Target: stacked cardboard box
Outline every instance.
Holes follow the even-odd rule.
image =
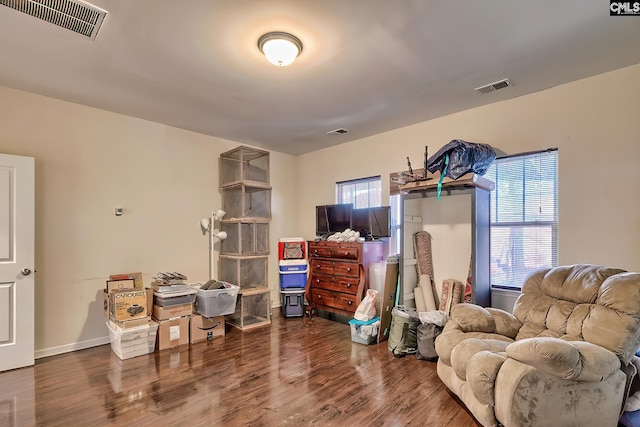
[[[225,337],[225,320],[223,315],[208,318],[198,314],[191,315],[190,330],[190,340],[191,344],[203,341],[208,341],[213,339],[216,337]]]
[[[103,293],[103,306],[109,332],[111,346],[114,353],[123,360],[152,352],[155,345],[156,332],[158,327],[157,323],[150,318],[152,307],[152,296],[151,289],[145,289],[143,286],[141,273],[110,275]]]
[[[189,327],[190,317],[193,312],[193,304],[190,303],[176,305],[162,306],[154,304],[153,309],[153,317],[159,324],[157,347],[160,350],[177,347],[189,343]]]
[[[150,288],[143,288],[142,273],[111,275],[104,290],[103,308],[109,330],[112,350],[121,359],[125,359],[151,353],[156,349],[161,350],[177,347],[191,343],[206,341],[225,336],[225,317],[213,309],[211,318],[194,312],[194,303],[198,287],[183,283],[183,279],[166,279],[170,274],[164,273],[159,274],[152,283]],[[157,278],[165,276],[165,280]]]
[[[224,325],[224,316],[204,317],[194,312],[194,305],[197,291],[195,287],[185,284],[186,276],[178,273],[158,273],[152,284],[154,291],[153,296],[154,302],[152,310],[152,317],[159,322],[157,349],[161,350],[212,339],[219,336],[224,337],[225,330]]]

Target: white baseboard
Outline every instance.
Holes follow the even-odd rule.
[[[36,350],[34,355],[35,359],[38,359],[56,355],[84,349],[102,345],[109,344],[110,342],[110,337],[108,336],[93,339],[80,342],[72,343],[60,346],[54,347],[38,350]]]
[[[89,340],[48,348],[35,351],[34,355],[35,359],[39,359],[56,355],[75,351],[103,345],[110,343],[110,336],[105,336]],[[272,305],[272,309],[275,308],[280,309],[280,305]]]

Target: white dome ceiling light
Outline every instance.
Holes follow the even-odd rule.
[[[277,66],[286,66],[291,64],[302,51],[302,42],[296,37],[288,33],[282,32],[271,32],[261,36],[258,41],[258,46],[261,52],[263,52],[268,61]]]

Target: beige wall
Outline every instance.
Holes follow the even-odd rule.
[[[160,271],[177,271],[186,274],[192,281],[208,279],[208,237],[202,235],[198,222],[222,204],[218,185],[218,155],[240,144],[88,107],[0,87],[0,152],[34,157],[36,164],[36,357],[102,342],[108,334],[102,314],[100,293],[109,274],[142,270],[148,284],[152,275]],[[295,227],[295,157],[274,152],[270,155],[273,217],[269,243],[274,249],[280,237],[290,236]],[[274,304],[279,297],[276,250],[271,250],[269,278]],[[124,208],[124,216],[113,215],[116,207]]]
[[[552,147],[559,147],[559,263],[600,263],[640,271],[640,197],[637,188],[640,181],[640,132],[636,124],[640,111],[640,65],[630,67],[532,94],[447,116],[301,156],[297,160],[299,200],[298,210],[300,234],[308,238],[314,237],[314,205],[334,202],[335,181],[381,174],[386,192],[382,199],[387,201],[389,173],[406,170],[406,156],[410,156],[414,167],[421,164],[425,144],[431,154],[453,138],[489,144],[509,154]]]
[[[107,332],[101,313],[100,292],[109,273],[143,271],[147,280],[158,271],[180,271],[193,280],[207,279],[207,238],[200,233],[198,220],[220,205],[217,169],[217,156],[239,144],[150,122],[10,89],[0,87],[0,152],[36,157],[36,357],[103,342]],[[607,264],[640,272],[640,201],[636,188],[640,178],[640,135],[634,124],[640,112],[640,65],[506,101],[485,106],[297,157],[271,152],[272,215],[270,238],[269,280],[274,306],[279,304],[276,244],[280,237],[314,237],[314,205],[334,202],[335,181],[381,174],[387,200],[389,173],[406,169],[406,156],[411,156],[414,166],[421,164],[424,146],[429,145],[431,154],[454,137],[489,144],[509,154],[549,147],[559,147],[560,216],[559,239],[560,263],[589,262]],[[124,209],[123,217],[114,217],[116,206]]]

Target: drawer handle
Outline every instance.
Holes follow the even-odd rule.
[[[350,306],[354,303],[352,301],[348,301],[348,305]]]
[[[321,266],[320,265],[316,265],[316,268],[319,269],[320,269]]]
[[[318,295],[318,299],[322,299],[322,295]]]
[[[318,251],[316,248],[314,251],[314,254],[317,254],[318,252]]]
[[[319,279],[318,279],[316,279],[316,283],[318,283],[319,285],[320,281]]]
[[[351,272],[352,270],[351,266],[350,268],[349,266],[347,269],[347,272]]]
[[[348,252],[347,250],[345,253],[346,256],[349,256],[350,254],[349,250]]]
[[[350,283],[346,284],[347,289],[348,288],[351,288],[352,284]]]

